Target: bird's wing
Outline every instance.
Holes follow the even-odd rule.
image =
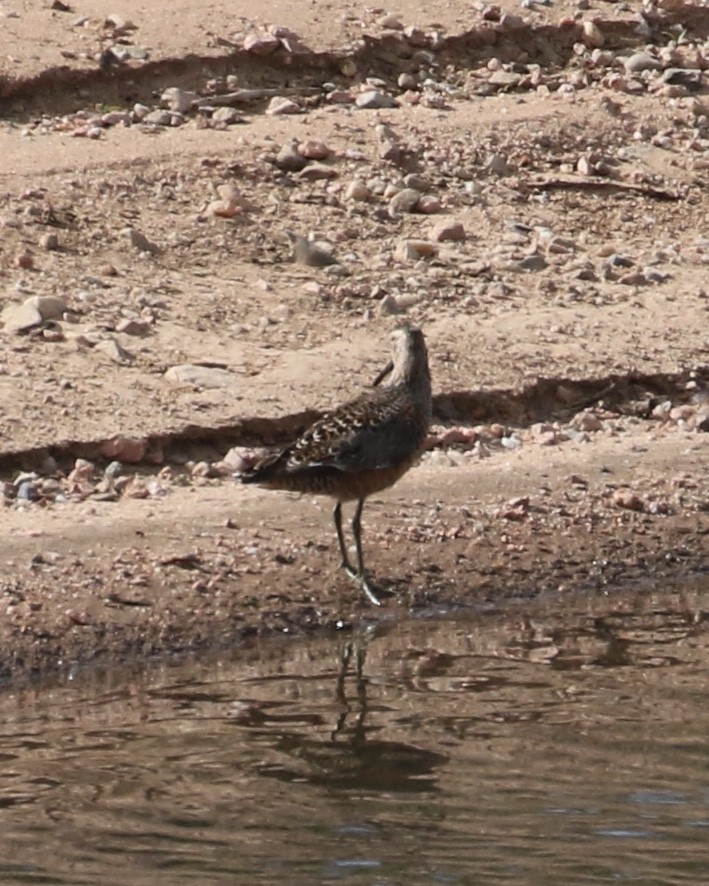
[[[374,399],[368,394],[327,414],[313,425],[283,453],[287,459],[288,469],[295,470],[311,467],[331,467],[345,472],[376,469],[390,466],[411,455],[420,445],[421,432],[412,412],[393,405],[388,397]]]

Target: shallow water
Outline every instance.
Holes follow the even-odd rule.
[[[119,884],[193,883],[504,884],[584,884],[588,883],[693,884],[709,881],[709,644],[705,611],[709,587],[590,600],[511,605],[506,610],[456,618],[424,618],[306,642],[287,640],[263,643],[205,660],[73,674],[0,694],[0,883]],[[349,667],[343,680],[342,663],[349,652]]]

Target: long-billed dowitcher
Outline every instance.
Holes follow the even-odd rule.
[[[354,399],[325,414],[292,443],[277,454],[266,457],[240,476],[242,482],[259,484],[269,488],[325,495],[335,498],[334,519],[343,567],[349,576],[360,584],[369,600],[376,605],[381,605],[372,588],[364,568],[361,538],[361,515],[366,498],[391,486],[412,466],[423,448],[431,416],[431,382],[424,336],[419,329],[400,327],[392,333],[392,359],[374,381],[373,387]],[[357,500],[352,526],[357,562],[356,570],[350,563],[342,529],[342,503]]]

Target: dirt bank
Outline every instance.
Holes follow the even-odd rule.
[[[630,583],[683,582],[709,564],[707,188],[706,13],[688,4],[643,11],[633,3],[611,22],[605,9],[573,5],[485,8],[407,4],[407,14],[370,13],[337,1],[318,17],[297,2],[262,7],[236,23],[220,3],[198,18],[189,3],[145,8],[126,2],[118,24],[100,2],[69,12],[17,9],[8,21],[0,133],[0,309],[0,469],[2,473],[3,673],[76,659],[150,653],[225,641],[260,630],[304,630],[373,615],[336,567],[329,505],[240,488],[231,477],[229,448],[281,444],[324,408],[355,394],[372,379],[387,357],[387,331],[402,317],[423,327],[429,343],[436,401],[431,451],[394,491],[365,509],[365,543],[370,566],[390,594],[382,618],[431,607],[476,605],[515,595],[607,590]],[[313,236],[335,260],[323,268],[294,260],[287,230]]]

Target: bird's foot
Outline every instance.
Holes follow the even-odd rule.
[[[349,563],[343,562],[342,567],[350,578],[361,587],[369,601],[374,605],[381,607],[382,603],[377,596],[366,574],[357,572]]]

